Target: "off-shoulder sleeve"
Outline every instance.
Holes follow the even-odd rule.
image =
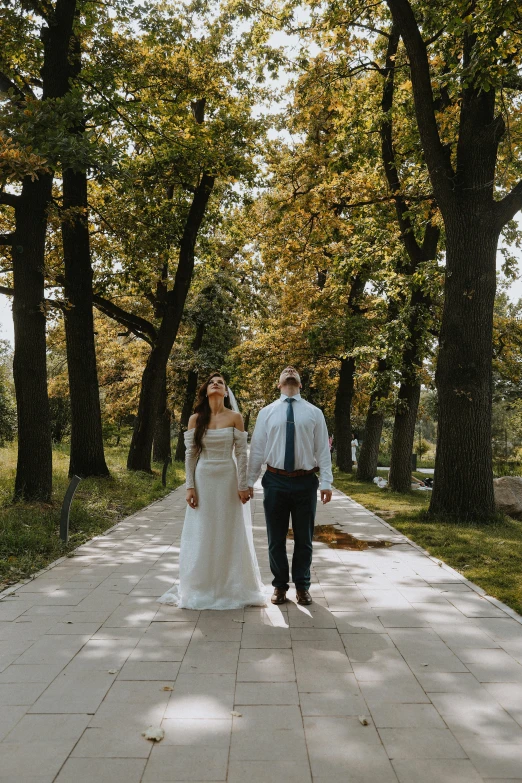
[[[242,432],[234,428],[234,441],[238,472],[238,488],[240,491],[248,489],[247,468],[248,461],[247,444],[248,432]]]
[[[186,483],[186,489],[195,488],[195,470],[197,459],[195,441],[194,443],[195,429],[185,431],[184,438],[186,450],[185,457]]]

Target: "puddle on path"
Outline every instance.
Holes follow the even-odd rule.
[[[337,548],[361,551],[372,548],[385,548],[393,546],[393,542],[382,540],[372,540],[368,541],[358,539],[350,534],[343,531],[333,525],[315,525],[313,539],[327,544],[331,548]],[[288,533],[288,538],[293,538],[293,531],[290,529]]]

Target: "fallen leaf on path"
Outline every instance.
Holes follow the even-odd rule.
[[[156,742],[160,741],[164,738],[165,734],[163,727],[159,727],[149,726],[143,733],[142,731],[142,736],[149,740]]]
[[[242,717],[242,713],[235,711],[231,711],[231,715],[235,717]]]
[[[365,726],[369,725],[369,723],[366,717],[364,716],[358,716],[359,721],[361,724],[361,725]]]
[[[165,686],[161,689],[164,691],[173,691],[173,687],[171,686]]]

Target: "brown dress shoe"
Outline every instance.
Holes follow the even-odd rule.
[[[312,599],[307,589],[296,589],[297,603],[301,605],[308,605],[312,604]]]
[[[282,588],[276,587],[270,601],[274,604],[282,604],[286,602],[286,593],[287,591]]]

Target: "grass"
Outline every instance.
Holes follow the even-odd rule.
[[[334,485],[352,498],[380,516],[435,557],[442,560],[492,595],[518,612],[522,614],[522,522],[505,516],[486,523],[479,523],[429,518],[427,512],[431,492],[413,492],[401,494],[378,488],[374,485],[357,481],[352,475],[337,471],[334,476]]]
[[[60,446],[53,449],[53,495],[51,504],[23,503],[11,504],[16,466],[16,445],[0,448],[0,461],[2,468],[0,479],[0,590],[29,576],[110,527],[122,519],[178,487],[184,480],[184,465],[174,462],[168,469],[166,489],[161,484],[161,464],[154,464],[152,475],[126,471],[127,446],[106,446],[105,455],[112,476],[106,478],[91,478],[83,480],[77,488],[71,508],[69,541],[65,545],[59,537],[59,522],[61,506],[69,481],[67,447]]]

